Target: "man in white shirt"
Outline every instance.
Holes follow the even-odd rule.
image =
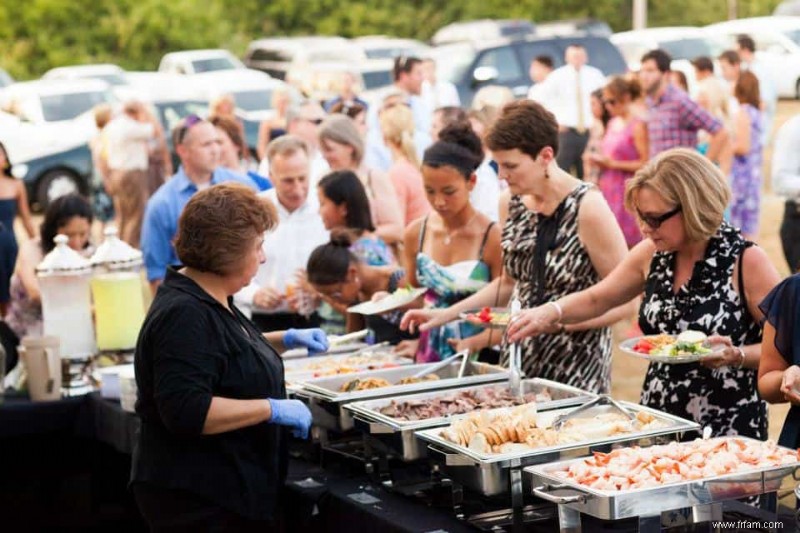
[[[800,268],[800,115],[796,115],[785,122],[776,135],[773,153],[772,168],[772,187],[775,193],[786,197],[784,217],[780,231],[780,235],[784,253],[792,273],[798,272]]]
[[[549,56],[545,55],[539,55],[532,60],[529,69],[529,75],[533,84],[530,88],[528,94],[528,99],[542,103],[541,100],[545,92],[545,82],[554,69],[553,59]]]
[[[287,134],[272,141],[267,148],[267,158],[270,162],[270,175],[274,188],[260,194],[272,201],[279,215],[279,226],[265,237],[263,248],[266,260],[260,267],[252,282],[235,296],[236,303],[245,310],[252,310],[252,320],[264,331],[314,327],[319,326],[319,318],[316,312],[317,303],[308,291],[302,290],[305,283],[305,266],[313,250],[330,239],[318,211],[318,204],[310,200],[310,165],[307,144],[297,136]]]
[[[549,75],[539,102],[554,114],[559,126],[559,145],[557,160],[560,167],[567,172],[575,172],[576,177],[583,180],[583,171],[582,156],[587,144],[589,135],[588,131],[592,122],[591,101],[591,93],[605,85],[605,77],[600,70],[587,64],[588,56],[584,46],[573,44],[567,47],[565,54],[565,65],[555,70]]]
[[[319,140],[318,135],[319,126],[327,115],[319,104],[310,100],[306,100],[298,105],[290,107],[287,111],[287,134],[296,136],[307,144],[310,168],[309,173],[309,188],[312,192],[311,197],[312,201],[317,201],[316,190],[316,183],[330,171],[330,167],[322,155],[318,147]],[[260,163],[258,173],[262,176],[272,179],[270,174],[271,166],[268,155]]]
[[[453,83],[445,80],[437,80],[436,71],[436,64],[433,58],[427,58],[422,60],[423,73],[424,79],[422,87],[422,97],[426,100],[429,110],[435,110],[444,107],[452,106],[457,107],[461,105],[459,96],[456,88]]]
[[[759,91],[762,104],[762,119],[763,123],[762,142],[764,145],[768,144],[770,138],[777,106],[778,95],[776,83],[768,69],[756,58],[755,51],[755,41],[748,35],[743,34],[737,37],[737,50],[741,59],[743,68],[754,73],[759,81]]]

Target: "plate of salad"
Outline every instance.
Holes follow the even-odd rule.
[[[348,308],[347,312],[366,315],[382,314],[413,303],[416,299],[423,295],[428,290],[425,288],[419,288],[408,287],[398,289],[384,298],[376,301],[372,301],[364,302]]]
[[[707,336],[701,332],[688,330],[676,336],[666,334],[642,336],[626,340],[619,345],[620,349],[626,354],[656,362],[677,364],[684,363],[692,363],[713,355],[724,349],[724,345],[710,345]]]
[[[505,329],[509,324],[511,316],[510,310],[505,308],[500,308],[484,307],[459,314],[460,318],[474,325],[495,329]]]

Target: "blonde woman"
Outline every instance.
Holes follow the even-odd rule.
[[[757,391],[757,374],[761,353],[761,321],[765,316],[758,306],[780,279],[764,250],[745,240],[740,231],[723,220],[731,195],[727,179],[717,167],[695,150],[680,148],[663,152],[637,172],[626,187],[625,206],[636,216],[645,239],[633,248],[621,263],[603,280],[584,290],[554,299],[533,309],[524,311],[507,329],[509,342],[537,336],[552,329],[592,320],[644,293],[639,314],[643,334],[679,334],[689,329],[709,334],[709,342],[725,346],[717,354],[703,359],[702,363],[681,365],[651,363],[646,374],[641,399],[641,404],[711,427],[714,436],[739,435],[763,440],[767,438],[767,410]]]
[[[414,127],[413,114],[408,106],[396,105],[381,111],[379,118],[381,130],[385,144],[390,150],[393,162],[388,174],[397,193],[400,209],[404,216],[404,226],[427,214],[430,210],[430,205],[426,200],[422,177],[419,169],[420,165],[414,141]]]
[[[320,148],[323,156],[333,171],[344,170],[351,170],[358,176],[367,193],[377,236],[390,245],[399,245],[402,241],[404,229],[403,216],[397,201],[397,193],[390,179],[386,174],[372,170],[363,163],[364,151],[364,142],[353,120],[343,115],[333,115],[326,118],[321,125],[319,131]]]
[[[259,129],[256,150],[259,161],[264,159],[270,141],[285,134],[287,127],[287,115],[288,109],[291,103],[291,96],[288,88],[282,87],[278,87],[272,92],[271,103],[272,108],[275,114],[271,118],[261,122]]]

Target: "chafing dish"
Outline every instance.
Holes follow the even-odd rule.
[[[666,511],[692,508],[695,521],[721,519],[721,502],[777,491],[786,477],[792,475],[795,480],[800,461],[779,466],[757,467],[749,471],[631,490],[613,491],[596,490],[557,476],[555,472],[567,468],[586,457],[524,468],[524,474],[530,481],[534,495],[558,505],[561,530],[580,531],[580,513],[606,520],[639,518],[639,531],[661,530],[661,514]],[[734,437],[746,441],[755,441],[744,437]]]
[[[422,429],[447,425],[451,417],[445,416],[412,421],[398,419],[379,412],[393,401],[424,401],[459,393],[491,388],[506,388],[507,384],[486,384],[477,386],[461,387],[440,391],[412,394],[396,397],[350,403],[343,407],[352,413],[355,420],[355,426],[383,443],[390,449],[398,453],[404,461],[413,461],[427,456],[427,444],[416,437],[415,432]],[[537,410],[543,411],[578,405],[590,400],[594,397],[592,393],[570,386],[547,380],[536,378],[522,381],[522,390],[524,394],[548,391],[553,400],[546,402],[537,402]]]
[[[397,366],[404,366],[413,364],[413,359],[395,354],[385,348],[372,351],[369,346],[361,350],[340,354],[290,359],[284,361],[284,372],[287,383],[297,383],[320,377],[320,373],[338,366],[345,366],[364,371]]]
[[[665,423],[665,427],[643,430],[596,439],[533,449],[522,452],[506,454],[483,454],[452,442],[439,435],[443,428],[434,428],[418,431],[416,436],[429,442],[429,456],[441,459],[448,476],[464,486],[488,496],[498,495],[511,490],[513,499],[522,492],[522,467],[553,462],[587,455],[594,451],[609,451],[612,446],[633,445],[643,446],[673,440],[685,432],[699,430],[699,424],[630,402],[617,402],[633,414],[644,412]],[[614,412],[614,407],[610,405],[598,405],[585,411],[583,415],[588,417]],[[558,416],[568,413],[570,409],[548,411],[548,416]]]
[[[457,378],[460,362],[456,360],[449,365],[434,372],[440,379],[436,380],[357,391],[344,392],[340,390],[345,383],[355,378],[382,378],[392,383],[396,383],[402,379],[412,376],[426,367],[435,367],[437,363],[410,365],[402,367],[306,380],[294,393],[296,397],[308,403],[313,415],[314,425],[324,429],[336,431],[345,431],[354,428],[352,414],[341,407],[345,404],[360,400],[383,398],[420,392],[449,389],[457,387],[503,381],[508,379],[508,371],[498,366],[472,361],[468,363],[463,377]]]

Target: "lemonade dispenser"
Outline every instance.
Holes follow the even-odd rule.
[[[44,335],[58,337],[60,341],[60,352],[62,360],[84,361],[91,360],[95,352],[95,342],[91,308],[91,296],[89,284],[91,273],[91,266],[90,262],[68,246],[68,236],[58,234],[54,239],[55,247],[36,268],[41,295]]]
[[[91,291],[94,299],[97,347],[101,351],[129,351],[135,348],[137,337],[145,316],[145,307],[142,281],[140,270],[143,262],[142,253],[118,238],[118,230],[114,227],[109,227],[104,231],[105,239],[91,258],[94,272],[91,282]]]

